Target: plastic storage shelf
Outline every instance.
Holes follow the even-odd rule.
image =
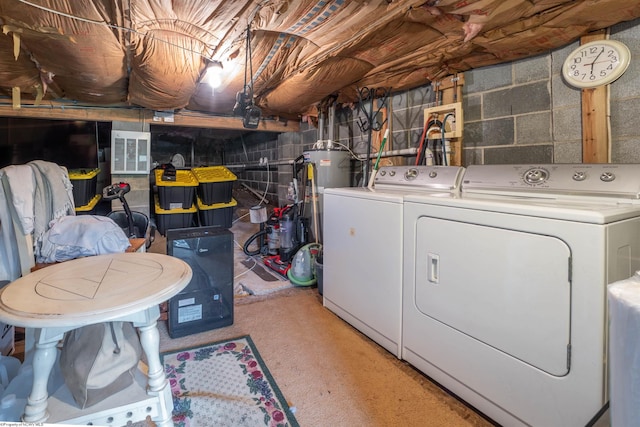
[[[94,197],[97,193],[96,189],[97,183],[97,177],[101,169],[95,169],[73,169],[68,171],[68,176],[73,186],[72,191],[74,199],[74,203],[76,207],[87,205]]]
[[[158,200],[158,196],[155,196],[155,209],[157,228],[159,233],[164,236],[168,230],[173,229],[190,227],[194,225],[197,209],[194,203],[189,209],[182,209],[182,208],[166,210],[161,208]]]
[[[230,203],[232,198],[232,192],[233,184],[237,179],[236,175],[223,166],[211,166],[194,168],[192,170],[199,184],[197,188],[198,196],[206,206],[219,203]]]
[[[165,210],[180,209],[188,209],[192,207],[198,182],[194,174],[189,170],[176,170],[175,180],[168,181],[162,180],[163,169],[155,169],[155,181],[158,191],[159,207]]]
[[[205,205],[198,196],[197,201],[198,213],[201,226],[210,226],[215,227],[230,228],[232,225],[233,210],[237,205],[237,201],[232,198],[230,203],[220,203],[208,205]]]

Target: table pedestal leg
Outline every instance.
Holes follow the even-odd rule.
[[[159,333],[157,327],[157,321],[153,320],[150,324],[139,326],[141,344],[146,356],[148,365],[148,394],[157,395],[160,402],[160,412],[157,420],[155,420],[157,427],[166,427],[173,426],[172,417],[173,403],[170,389],[159,355]]]
[[[27,403],[23,417],[23,422],[38,423],[43,423],[48,419],[49,415],[46,410],[48,401],[48,394],[47,389],[48,381],[51,371],[56,359],[57,347],[57,339],[53,341],[41,343],[38,336],[34,351],[33,364],[33,384],[31,393],[27,399]],[[40,335],[39,330],[36,334]]]

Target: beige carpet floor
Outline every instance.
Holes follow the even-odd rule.
[[[323,306],[321,297],[315,287],[294,287],[287,283],[264,281],[249,268],[241,248],[249,236],[260,228],[248,221],[246,206],[242,209],[239,204],[232,230],[236,243],[234,272],[236,293],[233,325],[175,339],[169,337],[165,321],[159,324],[161,352],[190,347],[249,334],[291,407],[295,408],[295,416],[302,427],[352,427],[356,426],[377,427],[423,427],[492,426],[491,422],[431,381],[408,364],[400,360],[349,325]],[[165,253],[166,241],[160,236],[149,248],[150,252]],[[253,295],[241,291],[247,288],[258,289]]]
[[[249,334],[288,402],[296,410],[295,415],[302,427],[325,426],[366,426],[370,427],[407,426],[491,426],[489,422],[464,404],[444,391],[410,366],[399,360],[340,319],[322,306],[321,298],[315,288],[293,288],[265,296],[238,298],[234,313],[235,320],[232,326],[175,339],[169,337],[164,323],[160,325],[161,351],[167,351]]]

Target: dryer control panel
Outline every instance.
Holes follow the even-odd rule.
[[[534,165],[521,164],[517,165],[475,165],[467,167],[462,182],[461,189],[462,193],[471,193],[530,192],[574,195],[597,196],[640,199],[640,164],[552,164]]]
[[[374,184],[376,188],[388,188],[411,187],[419,189],[442,191],[455,191],[459,189],[464,170],[464,167],[452,166],[384,166],[380,168],[375,177]]]

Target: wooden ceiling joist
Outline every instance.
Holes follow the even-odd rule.
[[[141,108],[115,108],[78,106],[59,103],[49,103],[45,105],[21,105],[21,108],[13,108],[11,104],[0,105],[0,117],[15,117],[62,120],[100,121],[105,122],[117,121],[147,123],[170,126],[182,126],[215,129],[247,131],[278,132],[299,132],[299,123],[295,121],[261,120],[257,129],[247,129],[243,127],[242,117],[230,117],[210,115],[192,111],[176,112],[173,117],[173,121],[154,121],[154,111]]]

